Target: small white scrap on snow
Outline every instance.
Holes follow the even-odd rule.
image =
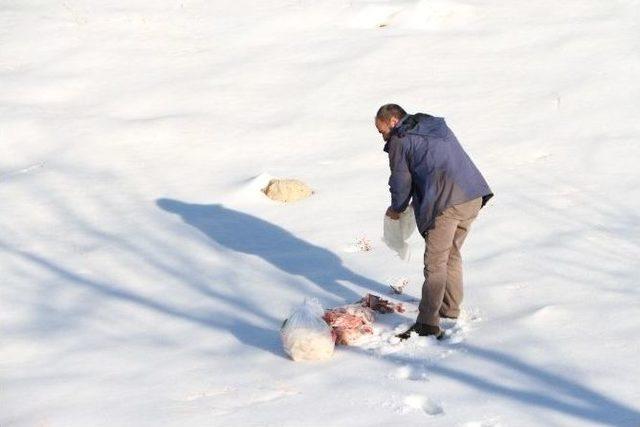
[[[389,288],[390,287],[393,294],[402,294],[404,291],[404,289],[409,283],[408,279],[404,278],[395,281],[389,284]]]

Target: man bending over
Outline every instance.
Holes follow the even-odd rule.
[[[389,182],[391,205],[385,214],[396,221],[412,200],[419,233],[425,238],[426,246],[424,257],[424,281],[417,322],[398,337],[406,340],[413,331],[422,336],[434,335],[438,338],[444,337],[439,325],[440,317],[456,319],[459,315],[463,294],[463,284],[461,248],[472,223],[479,211],[493,195],[487,183],[442,118],[420,113],[409,115],[397,104],[386,104],[379,108],[375,118],[375,125],[385,141],[384,151],[388,153],[391,172]]]

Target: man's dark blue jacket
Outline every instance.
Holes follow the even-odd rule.
[[[484,178],[466,153],[453,133],[442,118],[419,113],[414,115],[408,115],[392,130],[390,138],[383,149],[389,154],[391,174],[389,181],[391,196],[391,208],[397,212],[403,212],[407,207],[412,197],[419,232],[424,236],[426,231],[434,227],[436,217],[449,207],[482,197],[482,207],[493,195]]]

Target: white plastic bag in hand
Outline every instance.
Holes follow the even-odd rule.
[[[281,336],[285,352],[295,361],[308,360],[326,360],[332,356],[335,344],[331,329],[323,319],[324,311],[317,299],[305,299],[302,305],[296,307],[284,324],[281,329]]]
[[[406,260],[410,259],[410,249],[407,241],[417,227],[413,209],[410,205],[404,212],[400,213],[400,216],[398,220],[391,219],[385,213],[383,228],[383,240],[389,248],[395,251],[401,259]]]

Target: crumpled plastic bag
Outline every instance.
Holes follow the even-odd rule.
[[[400,213],[400,218],[396,220],[389,218],[385,213],[383,227],[383,241],[389,248],[396,252],[401,259],[405,260],[409,260],[411,257],[410,247],[407,242],[417,227],[413,207],[409,206],[404,212]]]
[[[285,353],[295,361],[325,360],[330,358],[333,353],[335,344],[331,327],[323,320],[324,310],[316,298],[304,299],[304,303],[295,308],[289,317],[284,323],[280,331]]]

